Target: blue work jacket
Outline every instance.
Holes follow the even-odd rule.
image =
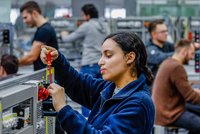
[[[92,110],[88,119],[88,120],[78,112],[74,110],[68,105],[62,108],[58,113],[58,119],[63,129],[69,134],[96,134],[100,133],[111,134],[120,134],[124,133],[131,134],[151,134],[154,122],[154,117],[155,111],[148,87],[146,84],[146,78],[142,73],[137,80],[133,81],[127,85],[116,94],[113,97],[113,93],[116,86],[113,82],[104,81],[103,79],[95,79],[90,75],[78,73],[75,69],[70,66],[69,62],[65,59],[63,55],[59,53],[58,59],[53,62],[55,69],[55,73],[59,75],[58,79],[59,84],[65,88],[65,91],[70,98],[80,104]]]

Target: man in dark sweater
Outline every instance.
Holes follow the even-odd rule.
[[[57,40],[56,33],[54,29],[47,21],[41,13],[41,10],[38,4],[34,1],[30,1],[26,3],[20,8],[21,15],[23,19],[23,20],[27,25],[29,28],[37,27],[37,30],[34,35],[32,42],[32,47],[30,51],[24,56],[19,59],[19,65],[28,65],[33,64],[34,66],[34,71],[47,67],[41,61],[39,56],[40,54],[42,44],[43,45],[47,45],[55,48],[58,49],[58,45]]]
[[[185,106],[187,101],[193,104],[200,104],[200,90],[198,89],[193,89],[188,81],[187,75],[185,70],[183,66],[183,64],[188,63],[189,60],[193,59],[194,55],[195,49],[194,43],[188,40],[180,40],[177,44],[175,50],[175,52],[172,57],[165,60],[160,66],[155,79],[152,92],[152,96],[156,109],[156,119],[155,123],[159,125],[166,126],[175,126],[187,129],[191,132],[194,133],[199,133],[200,131],[200,116],[192,112],[187,110]]]

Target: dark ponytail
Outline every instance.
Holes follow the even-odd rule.
[[[136,71],[138,76],[143,73],[145,75],[147,84],[149,85],[151,84],[153,80],[153,76],[151,71],[147,66],[147,56],[146,49],[143,42],[142,41],[139,36],[132,32],[119,32],[121,33],[117,33],[109,35],[105,40],[110,38],[115,41],[124,52],[125,54],[130,52],[134,52],[136,55],[136,59],[135,63]]]
[[[150,67],[149,69],[146,65],[144,68],[144,73],[147,79],[147,84],[150,85],[152,84],[154,77],[150,69]]]

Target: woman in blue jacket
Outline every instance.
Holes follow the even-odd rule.
[[[48,87],[49,92],[52,97],[54,107],[58,113],[58,119],[63,129],[69,134],[83,134],[110,133],[108,134],[117,133],[144,134],[151,134],[154,121],[155,110],[149,91],[147,84],[151,83],[153,78],[150,70],[148,69],[146,64],[147,60],[147,56],[144,44],[141,40],[135,33],[123,32],[109,35],[104,41],[102,45],[102,55],[99,61],[100,69],[103,79],[98,79],[94,78],[90,75],[78,73],[69,63],[62,54],[55,49],[47,46],[43,47],[41,53],[41,58],[44,63],[47,63],[46,55],[50,50],[55,69],[55,73],[59,76],[58,81],[59,85],[54,83]],[[87,119],[79,113],[66,104],[65,97],[65,92],[74,101],[90,109],[91,111],[89,118]]]

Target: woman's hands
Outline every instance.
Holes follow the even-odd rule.
[[[52,83],[48,88],[49,94],[52,96],[53,104],[54,107],[57,112],[61,110],[66,104],[65,92],[64,88],[58,85],[59,84]]]
[[[53,104],[54,107],[56,111],[60,111],[66,104],[65,93],[64,88],[58,85],[58,84],[53,83],[48,87],[48,91],[51,96],[52,96]],[[55,48],[47,46],[42,46],[41,49],[40,57],[43,63],[46,64],[47,64],[47,55],[50,51],[51,59],[52,61],[51,62],[57,59],[59,55],[57,50]]]
[[[59,55],[57,50],[55,48],[47,46],[42,46],[41,49],[40,57],[43,63],[46,64],[47,64],[47,55],[50,51],[51,57],[51,61],[52,59],[51,63],[53,61],[58,58]]]

